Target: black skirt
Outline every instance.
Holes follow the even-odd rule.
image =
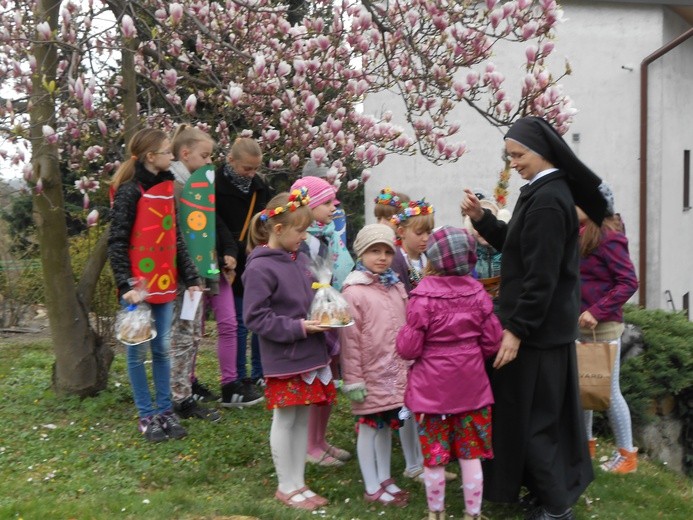
[[[516,359],[499,370],[491,369],[491,384],[495,401],[493,413],[493,447],[495,458],[484,462],[484,498],[492,502],[513,503],[517,502],[521,486],[527,487],[544,505],[558,508],[572,506],[594,478],[593,470],[588,450],[582,410],[579,397],[575,343],[539,349],[521,345]]]

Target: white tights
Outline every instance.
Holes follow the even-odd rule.
[[[270,442],[271,452],[278,479],[278,490],[284,493],[289,493],[305,486],[305,470],[308,429],[309,406],[291,406],[290,407],[274,409],[270,435]]]

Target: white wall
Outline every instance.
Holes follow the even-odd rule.
[[[558,27],[551,69],[559,73],[566,57],[574,71],[561,82],[579,111],[570,130],[564,137],[586,164],[611,184],[615,193],[617,209],[625,220],[632,258],[638,270],[639,235],[639,131],[640,63],[646,57],[686,29],[688,25],[664,7],[638,4],[578,2],[562,1],[567,21]],[[693,73],[693,40],[650,66],[650,98],[649,197],[650,211],[648,247],[648,306],[666,308],[663,296],[664,289],[691,287],[693,253],[692,212],[682,215],[682,149],[693,149],[692,126],[693,99],[690,95]],[[390,156],[376,169],[366,188],[366,217],[372,220],[372,201],[379,189],[387,185],[415,197],[424,196],[436,206],[436,224],[459,223],[459,203],[462,187],[478,187],[492,193],[501,167],[502,131],[491,127],[470,109],[460,109],[457,115],[462,125],[461,131],[470,151],[457,163],[437,167],[422,158]],[[519,92],[524,45],[499,47],[493,60],[507,77],[506,84],[510,91]],[[402,121],[402,107],[394,96],[378,95],[366,99],[366,111],[392,110],[396,120]],[[510,208],[514,203],[522,179],[513,171],[510,189]],[[677,309],[681,308],[681,296],[676,294]],[[657,181],[665,172],[664,183]]]
[[[648,306],[670,308],[666,300],[666,291],[670,291],[676,309],[681,311],[683,295],[693,291],[693,213],[683,209],[683,150],[693,150],[693,101],[690,94],[693,89],[693,37],[661,58],[651,66],[650,81],[658,85],[661,94],[650,107],[651,119],[659,119],[661,131],[657,136],[660,140],[656,146],[662,151],[659,156],[649,155],[650,183],[658,177],[659,185],[659,205],[652,208],[650,222],[656,222],[658,217],[661,224],[648,235],[658,234],[659,249],[654,251],[650,243],[648,260],[656,257],[658,261],[647,270],[659,269],[657,280],[659,284],[648,284]],[[691,27],[673,13],[666,12],[663,35],[664,43],[669,43]],[[654,149],[654,138],[651,142]]]

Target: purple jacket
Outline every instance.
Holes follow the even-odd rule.
[[[612,321],[617,322],[623,322],[623,316],[622,307],[636,291],[638,287],[638,282],[634,267],[630,258],[627,239],[624,234],[614,231],[607,231],[597,248],[580,261],[581,299],[581,312],[588,310],[598,322]]]
[[[449,414],[473,411],[493,403],[493,398],[488,377],[485,370],[484,361],[498,351],[502,334],[500,322],[493,312],[493,304],[481,283],[469,276],[438,276],[426,275],[411,293],[407,309],[407,323],[399,332],[396,346],[401,358],[415,360],[410,370],[405,399],[406,406],[416,413]]]
[[[408,295],[411,292],[412,288],[411,282],[410,282],[407,262],[403,255],[400,247],[395,247],[395,254],[391,268],[398,276],[400,280],[403,284]]]
[[[264,376],[278,377],[295,375],[329,365],[329,359],[324,332],[306,335],[302,321],[306,319],[315,292],[311,287],[313,279],[309,269],[309,258],[300,252],[295,262],[285,250],[257,247],[249,254],[243,276],[244,292],[243,317],[246,327],[258,335]]]

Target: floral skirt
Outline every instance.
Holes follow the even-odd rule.
[[[393,430],[398,430],[403,424],[398,415],[401,408],[397,408],[392,410],[388,410],[371,414],[363,415],[355,415],[356,426],[355,426],[357,435],[358,433],[359,425],[364,424],[375,429],[381,429],[386,426]]]
[[[333,404],[336,400],[336,390],[332,380],[326,386],[316,377],[311,385],[305,382],[299,374],[288,378],[267,377],[265,380],[266,384],[265,391],[266,403],[267,409],[281,408],[291,406],[309,405],[313,404],[320,405],[324,405]]]
[[[493,458],[492,441],[491,408],[488,406],[475,411],[457,414],[442,415],[432,414],[416,414],[419,437],[424,457],[424,466],[431,467],[446,465],[452,458],[467,460],[481,458]]]

